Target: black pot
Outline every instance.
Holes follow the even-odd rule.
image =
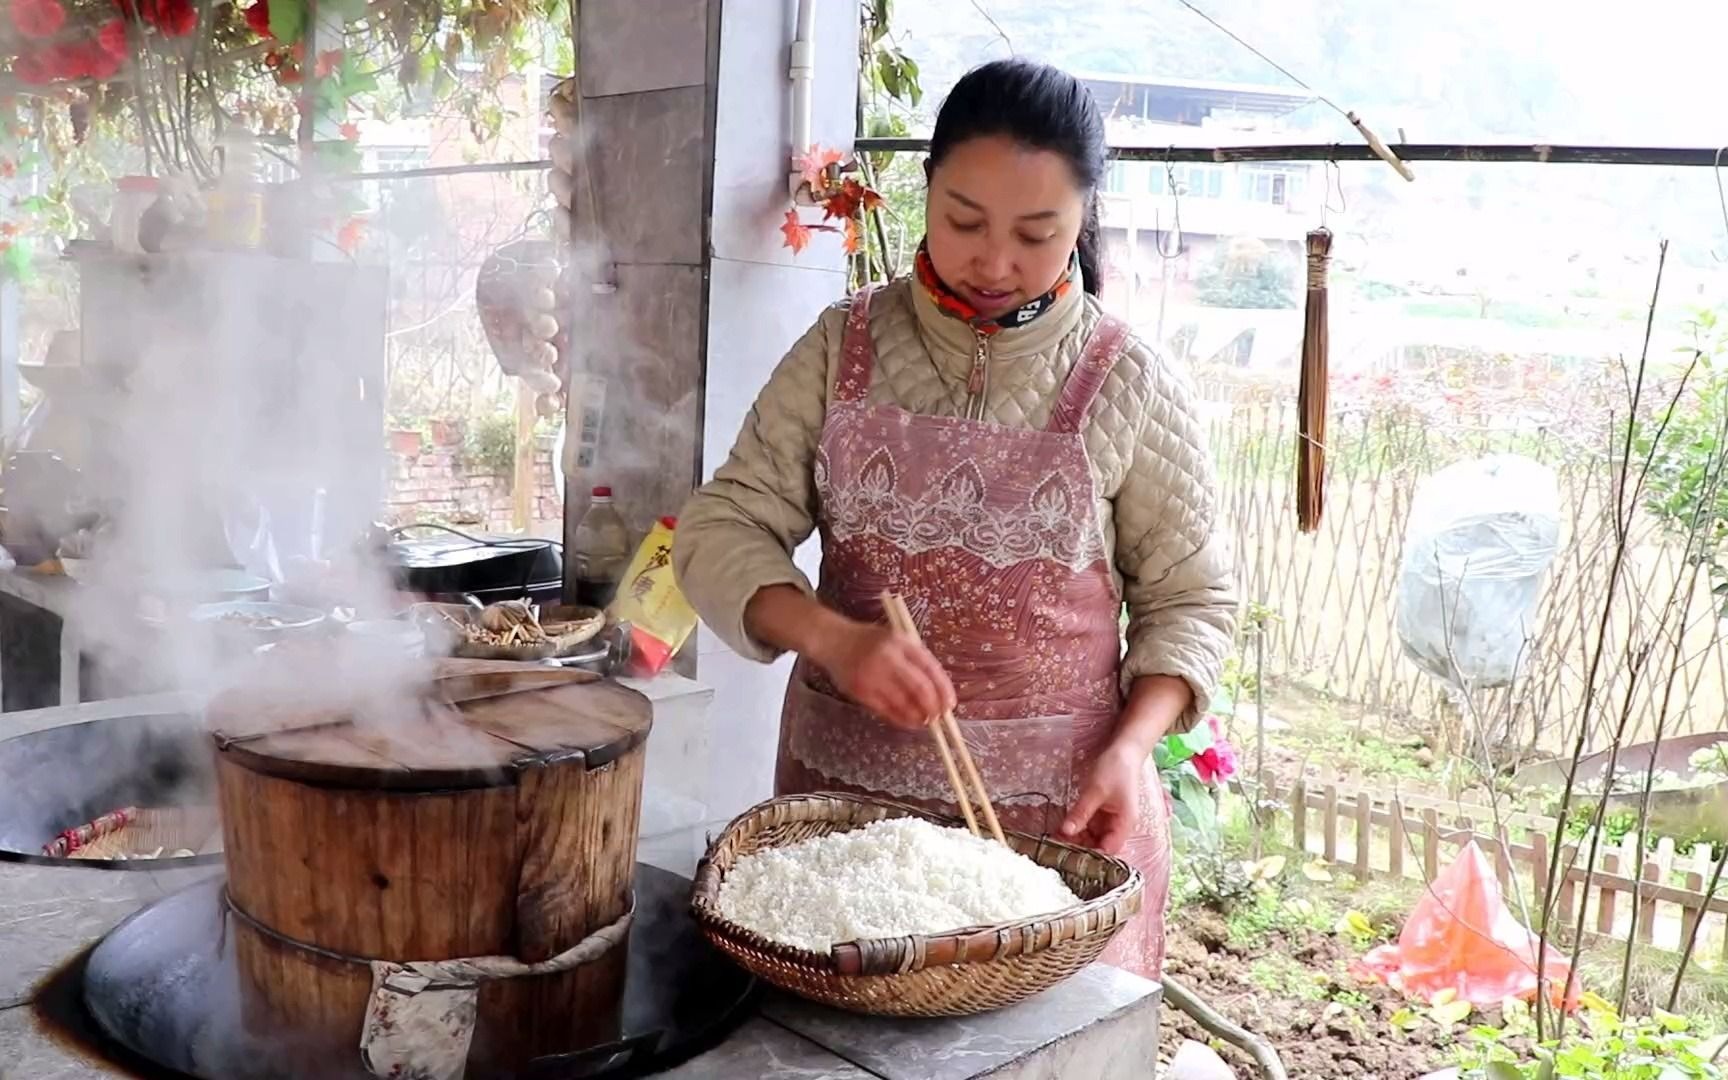
[[[476,535],[472,538],[439,532],[429,536],[398,539],[390,545],[387,556],[399,588],[424,596],[457,599],[471,595],[486,603],[543,593],[549,583],[562,584],[562,561],[556,544],[546,541]]]

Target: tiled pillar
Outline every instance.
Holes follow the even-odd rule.
[[[677,513],[686,496],[723,461],[756,394],[792,342],[845,290],[844,260],[837,237],[821,236],[796,258],[784,248],[778,227],[789,203],[791,85],[787,71],[798,3],[790,0],[579,0],[577,33],[579,88],[594,188],[592,215],[580,181],[574,199],[579,236],[590,219],[604,238],[616,291],[578,290],[572,301],[573,414],[582,400],[601,402],[592,466],[570,473],[566,527],[573,528],[595,483],[610,484],[632,528],[643,531],[658,516]],[[716,690],[713,753],[717,813],[729,813],[766,794],[785,669],[749,667],[704,632],[697,638],[697,676]],[[849,148],[855,130],[858,0],[816,0],[816,60],[812,117],[815,142]],[[800,558],[814,570],[814,546]]]
[[[583,122],[592,136],[585,156],[592,178],[592,203],[579,177],[575,203],[578,236],[599,234],[600,290],[575,290],[571,358],[578,385],[571,403],[599,401],[599,430],[592,465],[569,475],[566,522],[572,528],[586,508],[588,491],[596,484],[610,484],[631,527],[641,534],[659,515],[674,514],[696,482],[699,462],[708,171],[712,126],[713,38],[719,4],[713,0],[579,0],[576,58]]]
[[[821,234],[796,257],[784,247],[778,227],[790,203],[786,183],[791,102],[787,68],[795,27],[796,0],[729,0],[721,26],[714,172],[702,466],[704,478],[723,463],[756,395],[786,351],[828,305],[846,295],[845,262],[838,237]],[[699,635],[698,677],[716,690],[712,714],[727,730],[714,738],[709,780],[716,816],[727,816],[770,794],[780,701],[790,663],[764,668],[739,658],[709,633]],[[815,73],[812,95],[812,139],[825,146],[849,149],[855,130],[859,5],[853,0],[816,0]],[[800,554],[800,564],[814,577],[819,552],[813,541]]]

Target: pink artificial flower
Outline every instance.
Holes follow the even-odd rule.
[[[1225,739],[1216,715],[1209,715],[1207,719],[1212,728],[1214,738],[1211,746],[1191,759],[1201,781],[1208,785],[1225,782],[1235,775],[1238,769],[1238,762],[1235,750]]]

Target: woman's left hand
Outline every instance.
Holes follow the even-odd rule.
[[[1072,842],[1111,854],[1117,854],[1133,834],[1138,820],[1141,787],[1144,782],[1146,755],[1131,746],[1118,743],[1109,746],[1096,761],[1078,799],[1060,827],[1061,835]]]

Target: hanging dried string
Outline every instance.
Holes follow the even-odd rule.
[[[1318,528],[1323,509],[1326,426],[1328,395],[1328,350],[1327,275],[1332,239],[1331,231],[1323,227],[1307,233],[1306,301],[1298,399],[1298,429],[1296,495],[1299,532],[1312,533]]]

